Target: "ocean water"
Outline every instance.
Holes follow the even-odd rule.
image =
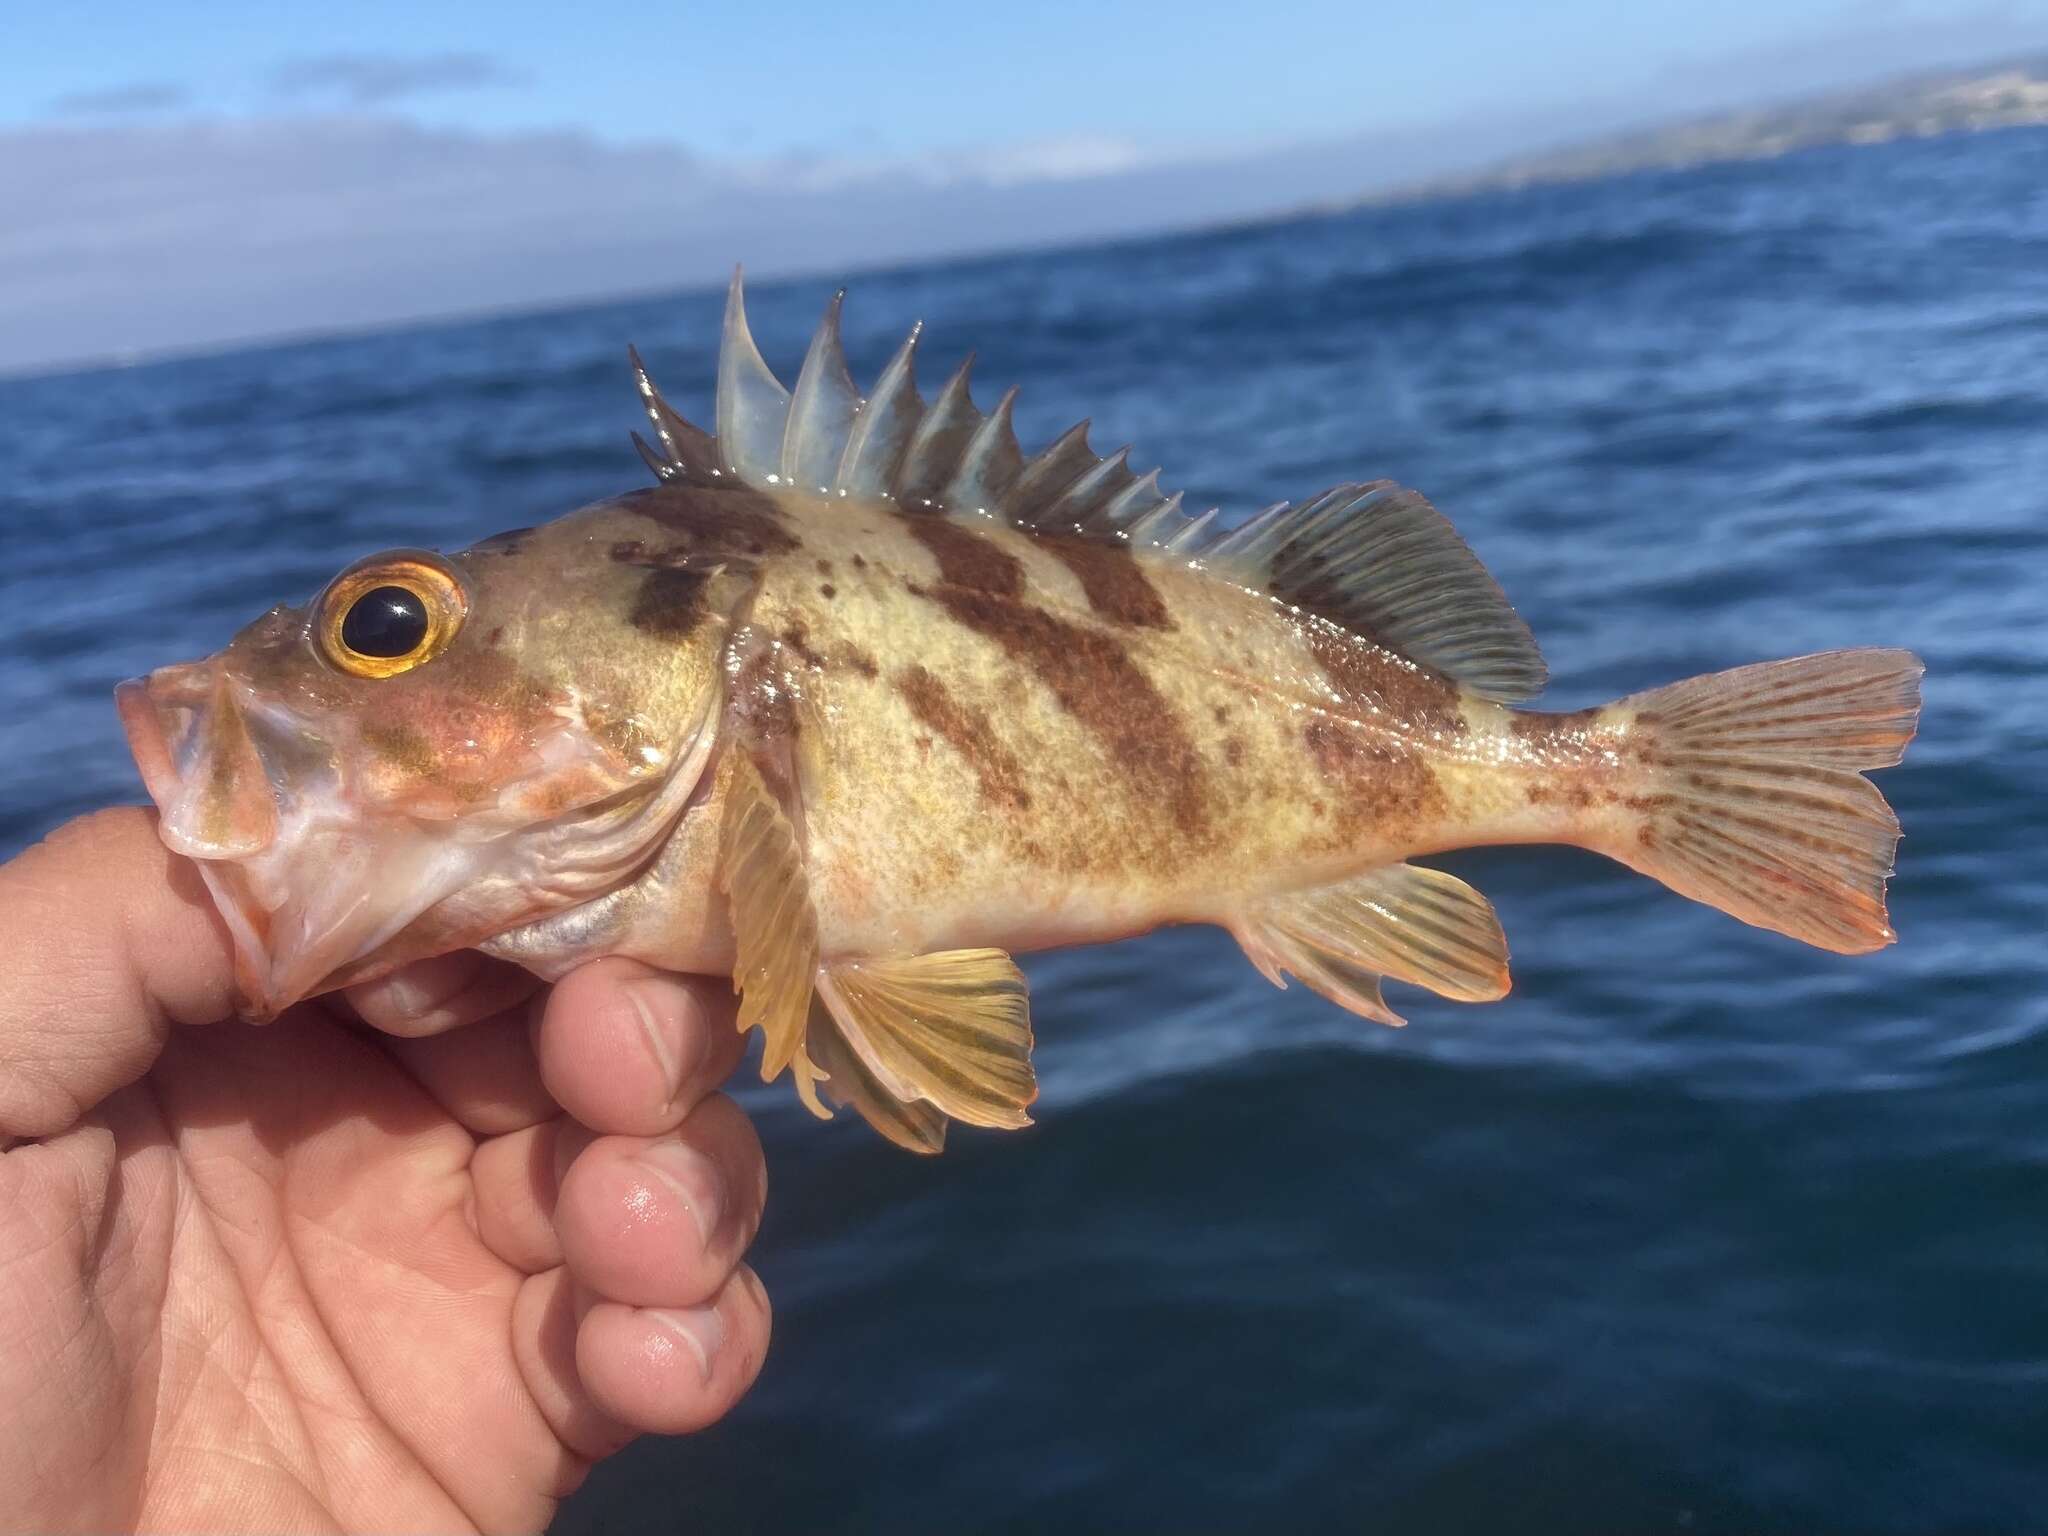
[[[691,1440],[643,1442],[595,1474],[557,1530],[1232,1529],[1611,1531],[2032,1530],[2048,1515],[2048,131],[2012,131],[873,275],[853,283],[847,343],[863,380],[921,315],[927,380],[976,347],[984,404],[1014,381],[1027,445],[1085,415],[1201,503],[1243,511],[1345,478],[1389,474],[1426,491],[1458,522],[1545,643],[1560,709],[1738,662],[1864,642],[1913,646],[1929,664],[1922,739],[1881,784],[1904,819],[1891,951],[1844,960],[1739,925],[1589,855],[1536,848],[1445,858],[1496,901],[1514,950],[1516,991],[1502,1004],[1467,1008],[1400,989],[1411,1027],[1393,1032],[1262,982],[1223,934],[1199,928],[1031,959],[1043,1094],[1033,1130],[957,1135],[944,1159],[914,1160],[848,1122],[816,1126],[783,1089],[744,1091],[768,1143],[774,1194],[756,1258],[777,1305],[776,1340],[759,1387],[728,1423]],[[459,544],[642,482],[623,347],[637,341],[682,409],[707,420],[718,295],[691,294],[0,385],[0,853],[91,806],[140,797],[108,696],[117,679],[215,646],[273,600],[308,596],[345,560],[388,543]],[[828,291],[824,280],[755,288],[754,325],[772,362],[791,367]]]

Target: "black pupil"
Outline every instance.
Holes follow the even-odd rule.
[[[356,654],[378,658],[397,658],[407,656],[419,648],[428,635],[429,621],[424,602],[413,591],[397,586],[379,586],[358,597],[342,620],[341,639]]]

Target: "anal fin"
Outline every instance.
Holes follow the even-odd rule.
[[[770,1082],[788,1067],[804,1105],[821,1118],[830,1118],[814,1087],[822,1074],[806,1053],[805,1036],[818,962],[818,926],[796,833],[750,756],[735,752],[721,833],[719,882],[729,898],[737,949],[733,986],[741,995],[737,1024],[742,1033],[758,1026],[764,1034],[761,1080]]]
[[[1442,871],[1395,863],[1333,885],[1262,899],[1246,909],[1232,926],[1249,959],[1276,985],[1286,985],[1280,972],[1289,972],[1335,1003],[1365,1017],[1396,1025],[1405,1021],[1387,1007],[1380,992],[1380,978],[1392,977],[1461,1001],[1489,1001],[1505,995],[1509,986],[1506,940],[1489,902],[1469,885]]]
[[[829,965],[819,976],[818,992],[871,1083],[902,1105],[927,1104],[944,1116],[987,1127],[1016,1128],[1030,1124],[1026,1109],[1036,1096],[1036,1081],[1029,1059],[1032,1044],[1025,979],[1006,953],[990,948],[932,953],[913,957],[860,960]]]
[[[926,1100],[902,1101],[882,1085],[846,1041],[821,998],[813,998],[807,1039],[809,1052],[826,1073],[825,1094],[833,1103],[853,1108],[875,1131],[896,1145],[920,1154],[936,1154],[944,1149],[948,1118]]]

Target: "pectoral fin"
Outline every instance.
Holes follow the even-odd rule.
[[[1379,978],[1392,977],[1458,1000],[1483,1001],[1504,996],[1509,987],[1506,940],[1491,906],[1481,894],[1451,875],[1418,866],[1395,863],[1338,884],[1264,899],[1250,907],[1233,927],[1249,958],[1268,978],[1284,986],[1281,971],[1291,972],[1313,989],[1351,1011],[1392,1025],[1404,1022],[1384,1004]]]
[[[1037,1094],[1029,1057],[1032,1044],[1025,979],[1003,951],[977,948],[912,957],[847,962],[826,968],[817,988],[846,1042],[876,1086],[904,1105],[926,1102],[943,1115],[981,1126],[1016,1128],[1031,1123],[1025,1111]]]
[[[737,947],[733,986],[742,995],[737,1022],[742,1033],[758,1026],[765,1035],[760,1076],[768,1082],[790,1067],[800,1098],[816,1116],[830,1118],[814,1087],[822,1074],[805,1051],[806,1026],[818,963],[818,928],[796,832],[750,757],[736,753],[721,827],[720,885],[728,895]]]

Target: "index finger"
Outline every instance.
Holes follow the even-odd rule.
[[[231,1017],[235,1004],[232,946],[192,865],[163,847],[151,812],[124,809],[102,812],[69,824],[0,869],[0,926],[7,934],[8,964],[0,972],[0,1140],[55,1135],[113,1091],[146,1072],[171,1025],[208,1023]]]

